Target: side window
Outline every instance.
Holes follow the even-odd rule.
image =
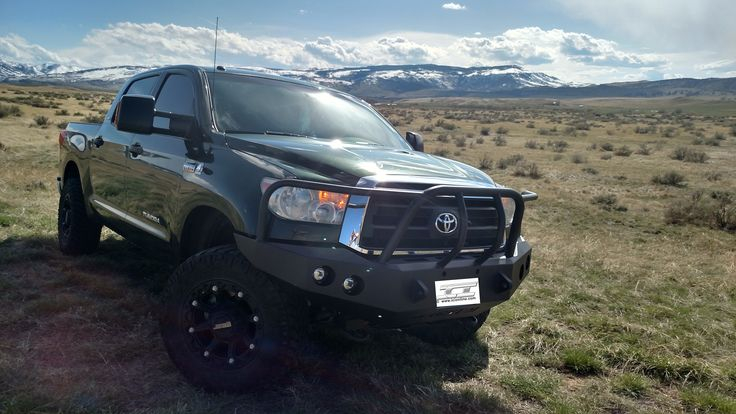
[[[194,92],[192,83],[190,79],[184,75],[172,74],[166,80],[156,100],[155,110],[159,111],[181,115],[187,115],[194,116]]]
[[[130,95],[150,95],[153,93],[153,89],[156,85],[159,79],[159,75],[155,75],[150,77],[140,79],[133,82],[129,86],[124,95],[132,94]],[[113,113],[110,121],[114,124],[117,114],[117,105]]]
[[[137,80],[132,83],[131,84],[125,94],[151,95],[154,87],[158,80],[158,75],[149,77]]]

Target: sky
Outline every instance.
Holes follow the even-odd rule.
[[[596,83],[688,77],[736,77],[736,0],[534,0],[522,1],[471,0],[463,1],[400,0],[340,1],[336,0],[202,1],[31,1],[0,0],[0,60],[31,64],[58,63],[75,69],[119,65],[212,64],[216,17],[220,19],[218,35],[218,64],[233,66],[261,66],[279,68],[347,67],[380,64],[408,64],[431,63],[464,67],[518,64],[531,71],[540,71],[569,82]]]

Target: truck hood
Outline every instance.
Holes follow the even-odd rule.
[[[257,157],[281,168],[294,177],[305,180],[327,182],[354,186],[368,178],[373,181],[405,181],[401,178],[411,177],[412,181],[436,182],[492,186],[496,185],[487,175],[479,170],[459,162],[420,152],[378,146],[354,145],[336,140],[332,141],[305,137],[293,137],[241,134],[230,134],[227,138],[227,144],[231,149]]]

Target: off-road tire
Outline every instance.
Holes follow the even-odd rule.
[[[162,294],[162,308],[160,318],[160,328],[166,349],[174,364],[191,384],[212,392],[234,392],[251,391],[273,382],[285,379],[290,368],[294,368],[299,360],[298,349],[307,325],[306,301],[300,298],[271,276],[253,267],[234,245],[226,245],[212,248],[193,255],[179,266],[170,278]],[[193,307],[192,294],[197,295],[202,285],[206,291],[211,286],[218,286],[215,303],[207,294],[202,301],[208,305],[214,304],[233,313],[218,323],[203,321],[200,325],[227,326],[232,318],[232,327],[190,332],[191,317],[196,311]],[[252,351],[245,350],[235,365],[229,365],[230,347],[225,355],[217,355],[217,348],[221,354],[225,352],[219,344],[207,358],[198,346],[201,336],[216,338],[220,331],[232,329],[232,342],[252,342]],[[251,312],[247,318],[253,326],[243,329],[243,318],[238,317],[246,307]],[[252,322],[254,315],[258,315],[258,323]],[[208,307],[209,314],[217,314]],[[234,312],[239,305],[242,309]],[[253,331],[252,337],[246,332]],[[202,310],[202,315],[209,315]],[[238,339],[238,332],[243,332]],[[204,304],[197,303],[198,308]]]
[[[463,318],[423,324],[401,329],[403,331],[424,341],[433,344],[446,346],[459,344],[470,340],[474,338],[477,331],[485,322],[491,310],[482,313],[472,318]]]
[[[65,180],[60,196],[58,210],[57,224],[59,248],[65,255],[77,255],[90,253],[96,250],[100,240],[101,224],[87,215],[81,181],[76,177],[70,177]]]

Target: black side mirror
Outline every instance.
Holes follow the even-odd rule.
[[[412,147],[416,151],[424,152],[424,146],[423,139],[421,135],[414,132],[406,131],[406,140]]]
[[[118,112],[116,118],[116,126],[118,130],[128,132],[142,134],[148,134],[152,133],[154,112],[155,98],[151,96],[141,95],[124,95],[121,100],[118,106]]]

